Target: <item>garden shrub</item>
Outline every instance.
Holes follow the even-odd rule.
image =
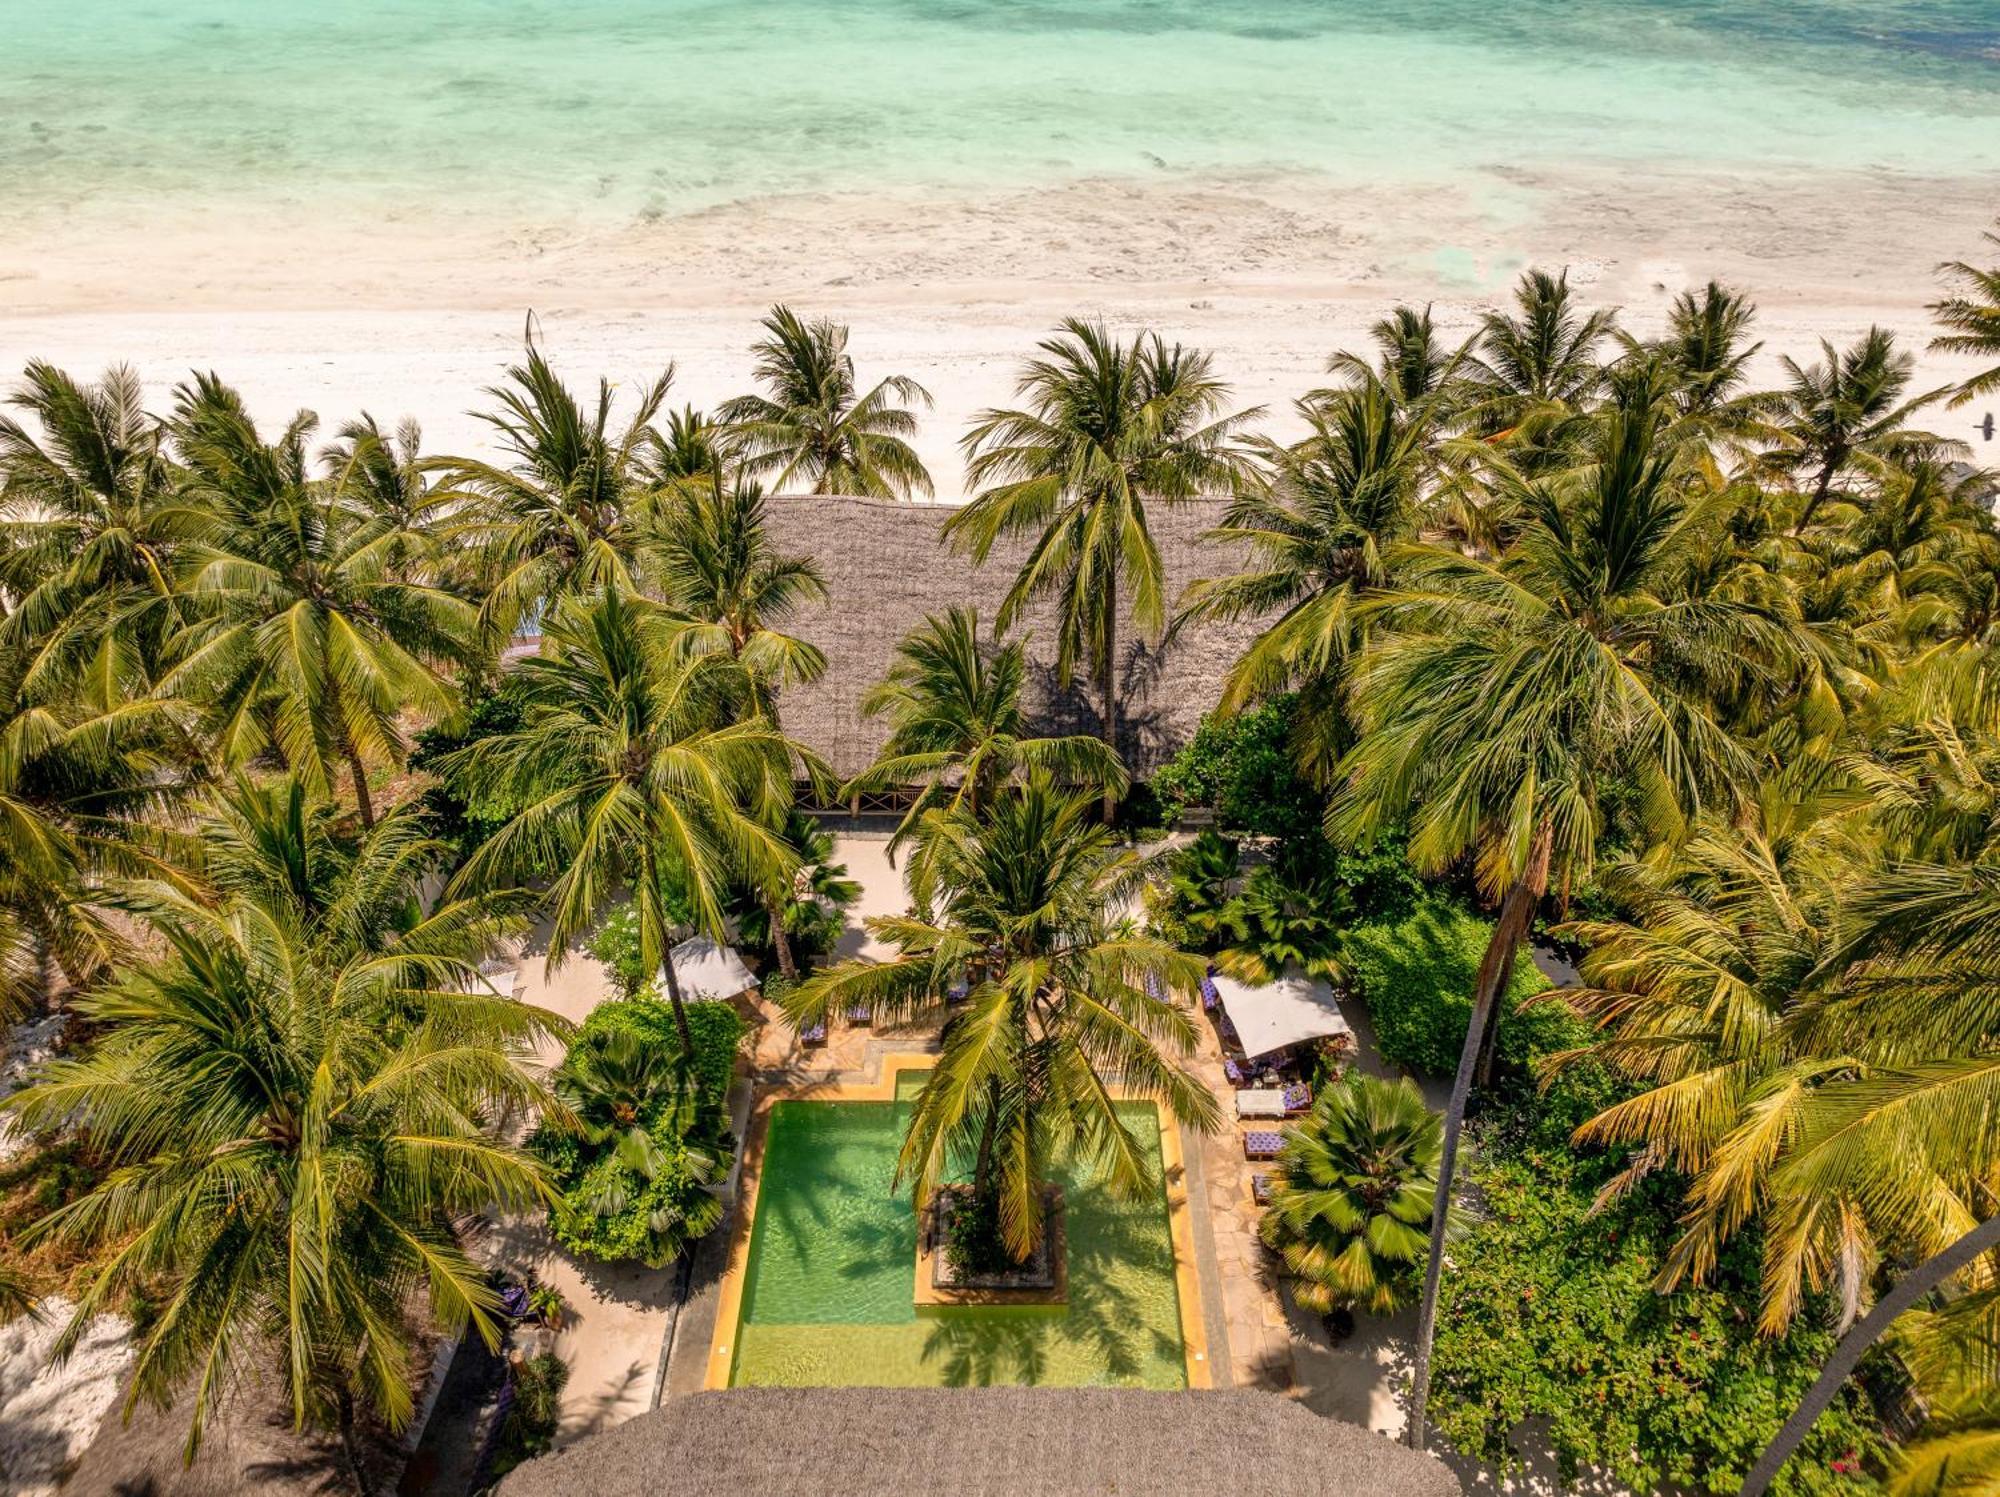
[[[1404,917],[1352,925],[1341,934],[1339,963],[1348,980],[1367,1002],[1383,1056],[1424,1076],[1448,1076],[1455,1072],[1470,1021],[1472,992],[1478,968],[1492,933],[1491,923],[1456,905],[1435,898],[1418,903]],[[1522,1073],[1544,1055],[1587,1042],[1589,1028],[1561,1005],[1547,1002],[1516,1013],[1520,1001],[1551,986],[1533,964],[1525,945],[1518,955],[1500,1013],[1497,1054],[1503,1067]]]
[[[1289,741],[1294,713],[1294,698],[1283,696],[1233,716],[1205,714],[1193,739],[1152,779],[1151,790],[1160,803],[1160,814],[1170,822],[1191,806],[1212,809],[1220,826],[1228,831],[1287,839],[1319,835],[1324,798],[1298,771]]]
[[[497,1480],[521,1464],[552,1449],[559,1424],[561,1395],[570,1375],[568,1366],[552,1352],[529,1358],[511,1370],[512,1391],[494,1438],[489,1474]]]
[[[529,1144],[548,1167],[561,1196],[550,1216],[555,1237],[568,1250],[604,1261],[638,1260],[659,1267],[718,1224],[723,1210],[713,1187],[725,1173],[732,1144],[728,1131],[727,1101],[743,1029],[742,1019],[728,1003],[697,1000],[686,1005],[693,1046],[689,1069],[693,1092],[692,1107],[682,1105],[686,1096],[663,1095],[646,1103],[637,1120],[651,1146],[650,1168],[641,1168],[611,1139],[596,1140],[544,1124]],[[628,1033],[676,1058],[683,1052],[670,1005],[644,993],[636,998],[600,1004],[585,1020],[571,1049],[596,1035]]]
[[[1566,1482],[1598,1471],[1627,1491],[1731,1492],[1814,1380],[1836,1341],[1824,1316],[1809,1312],[1781,1339],[1756,1334],[1759,1246],[1748,1233],[1732,1244],[1711,1282],[1663,1296],[1653,1286],[1672,1241],[1684,1182],[1657,1179],[1595,1215],[1592,1203],[1614,1162],[1575,1153],[1536,1117],[1509,1118],[1505,1112],[1479,1125],[1469,1156],[1469,1181],[1484,1207],[1480,1220],[1453,1248],[1437,1332],[1431,1412],[1439,1432],[1463,1453],[1514,1472],[1527,1452],[1517,1445],[1524,1422],[1537,1428]],[[1851,1385],[1818,1424],[1772,1489],[1800,1497],[1876,1490],[1861,1471],[1879,1468],[1884,1446],[1864,1395]]]

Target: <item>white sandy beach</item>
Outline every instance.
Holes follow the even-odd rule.
[[[705,405],[745,388],[757,315],[774,300],[849,320],[862,379],[909,373],[936,397],[919,445],[946,501],[962,494],[956,440],[974,410],[1007,399],[1017,365],[1059,316],[1081,312],[1210,348],[1243,404],[1267,404],[1281,433],[1289,401],[1318,382],[1330,351],[1363,346],[1367,325],[1397,300],[1431,302],[1447,331],[1468,331],[1524,264],[1564,267],[1593,300],[1620,306],[1632,332],[1655,331],[1674,292],[1714,276],[1746,288],[1762,308],[1760,376],[1775,378],[1778,354],[1811,359],[1822,336],[1843,343],[1880,321],[1917,353],[1925,386],[1961,378],[1971,367],[1925,352],[1935,262],[1979,250],[1979,233],[2000,211],[2000,180],[1920,180],[1888,173],[1763,180],[1610,172],[1545,176],[1495,167],[1468,189],[1359,193],[1300,176],[1097,181],[1026,193],[942,200],[827,195],[740,203],[691,215],[638,221],[506,223],[418,212],[358,222],[302,202],[224,224],[191,212],[112,221],[95,214],[0,219],[0,372],[38,356],[86,372],[123,359],[140,367],[159,399],[191,367],[220,370],[271,424],[303,405],[333,422],[365,407],[381,418],[418,415],[433,451],[480,447],[479,394],[517,350],[530,307],[559,368],[575,382],[636,380],[674,363],[674,401]],[[1974,441],[1977,409],[1937,414],[1933,426]],[[2000,463],[2000,446],[1977,445],[1980,460]]]

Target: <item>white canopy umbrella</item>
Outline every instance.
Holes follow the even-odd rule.
[[[1251,985],[1218,973],[1211,979],[1223,1006],[1235,1028],[1247,1058],[1252,1059],[1309,1040],[1352,1032],[1337,1004],[1330,983],[1290,969],[1271,984]]]
[[[683,996],[688,999],[729,999],[758,986],[758,980],[732,947],[720,945],[704,936],[694,936],[676,945],[671,953],[676,976]],[[666,992],[665,974],[662,970],[657,980],[660,993]]]

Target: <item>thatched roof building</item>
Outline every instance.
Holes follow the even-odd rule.
[[[955,604],[975,607],[989,629],[1027,547],[1000,549],[980,568],[941,545],[940,534],[952,508],[850,498],[788,496],[769,500],[766,524],[780,553],[813,557],[827,581],[831,605],[801,617],[794,630],[824,649],[829,667],[820,681],[785,692],[782,706],[786,729],[826,757],[843,777],[867,767],[886,736],[884,724],[861,717],[859,700],[888,670],[897,643],[925,618]],[[1128,764],[1144,775],[1171,758],[1217,701],[1223,675],[1255,633],[1251,626],[1212,626],[1186,631],[1162,652],[1137,637],[1121,605],[1122,748]],[[1168,617],[1188,580],[1239,567],[1230,550],[1201,539],[1222,517],[1220,500],[1149,507],[1149,519],[1166,568]],[[1029,708],[1038,725],[1051,732],[1098,733],[1101,722],[1096,700],[1081,675],[1067,693],[1055,682],[1053,628],[1047,614],[1026,621],[1030,663]]]
[[[1458,1497],[1462,1487],[1446,1466],[1362,1428],[1317,1416],[1279,1395],[1245,1390],[1170,1393],[1108,1389],[747,1389],[692,1394],[518,1469],[501,1484],[498,1497],[853,1497],[948,1492],[960,1497],[1089,1497],[1255,1491],[1295,1497]]]

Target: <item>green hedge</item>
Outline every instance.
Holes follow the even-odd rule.
[[[1383,1056],[1423,1076],[1449,1076],[1455,1072],[1471,1016],[1471,997],[1479,965],[1492,934],[1491,923],[1458,906],[1434,899],[1421,902],[1403,917],[1354,925],[1341,932],[1339,962],[1343,972],[1367,1003]],[[1514,1011],[1520,1001],[1551,986],[1533,964],[1525,947],[1518,953],[1500,1021],[1497,1053],[1504,1068],[1523,1072],[1542,1055],[1586,1042],[1588,1027],[1559,1005],[1543,1003],[1521,1014]]]

